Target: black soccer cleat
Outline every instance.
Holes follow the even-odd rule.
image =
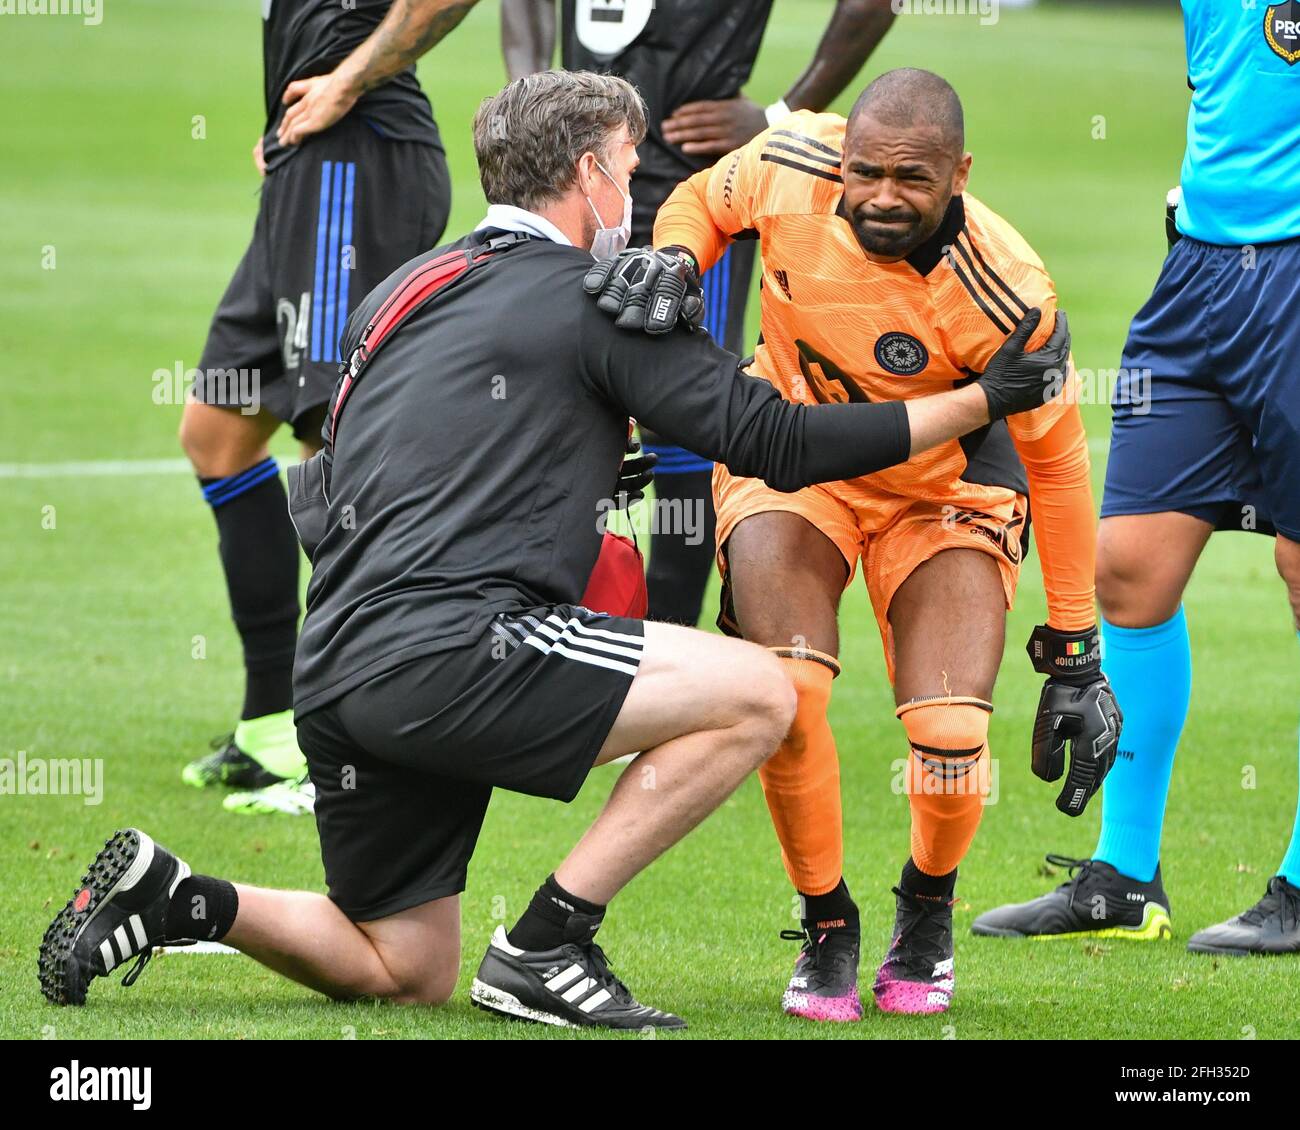
[[[129,829],[113,834],[83,877],[77,891],[48,927],[40,947],[38,969],[42,993],[55,1005],[83,1005],[90,980],[107,974],[131,958],[137,959],[121,983],[131,986],[152,956],[153,948],[164,940],[168,907],[178,884],[191,874],[189,866],[138,829]]]
[[[782,930],[780,936],[786,940],[801,940],[803,945],[782,1000],[783,1011],[788,1015],[819,1021],[852,1022],[862,1019],[863,1011],[857,987],[860,949],[860,934],[849,929],[806,930]]]
[[[212,752],[187,764],[182,771],[183,782],[199,788],[222,786],[243,790],[259,790],[275,784],[285,779],[282,775],[273,772],[237,745],[232,732],[212,740],[210,744]]]
[[[973,934],[996,937],[1030,937],[1038,940],[1097,939],[1123,939],[1139,941],[1155,941],[1172,937],[1169,901],[1163,887],[1159,865],[1151,882],[1142,882],[1122,874],[1103,861],[1047,855],[1047,863],[1071,869],[1071,877],[1053,891],[1024,903],[1001,906],[977,917],[971,927]]]
[[[1234,918],[1199,931],[1188,942],[1187,949],[1192,952],[1239,956],[1300,953],[1300,889],[1280,874],[1269,880],[1265,895],[1252,907]]]
[[[952,901],[922,897],[895,887],[896,919],[892,941],[884,961],[877,972],[872,991],[881,1012],[920,1015],[946,1012],[950,1006],[955,987]]]
[[[529,952],[510,945],[504,928],[498,925],[471,988],[471,1001],[477,1007],[510,1017],[562,1027],[602,1027],[621,1030],[686,1028],[686,1022],[679,1017],[638,1003],[624,984],[613,975],[601,947],[593,941],[568,941],[554,950]],[[590,937],[586,916],[573,914],[568,933]]]

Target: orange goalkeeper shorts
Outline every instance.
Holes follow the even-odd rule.
[[[817,485],[791,493],[778,492],[757,479],[735,477],[718,463],[713,480],[717,522],[718,563],[723,579],[722,607],[718,622],[723,631],[739,636],[727,573],[725,543],[732,532],[743,519],[765,512],[793,512],[808,521],[836,545],[848,566],[845,588],[852,582],[859,558],[882,639],[889,677],[894,678],[894,645],[887,613],[895,593],[916,568],[944,549],[973,549],[991,555],[999,565],[1008,609],[1012,608],[1027,531],[1027,503],[1023,494],[973,485],[968,499],[957,495],[941,503],[864,489],[863,481]]]

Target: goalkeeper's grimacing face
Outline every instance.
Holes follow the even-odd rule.
[[[937,232],[953,196],[965,191],[972,158],[933,125],[887,126],[862,113],[850,123],[846,136],[843,165],[844,209],[860,245],[870,259],[885,262],[902,260]]]

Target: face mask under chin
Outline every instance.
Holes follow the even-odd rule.
[[[597,227],[592,239],[590,252],[595,260],[600,261],[617,255],[626,248],[630,240],[633,201],[631,196],[623,193],[617,182],[601,163],[597,162],[598,168],[614,185],[624,202],[624,210],[621,224],[617,227],[607,228],[589,195],[586,200],[596,220]]]

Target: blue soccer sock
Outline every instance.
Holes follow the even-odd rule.
[[[1121,628],[1102,621],[1103,669],[1112,685],[1124,717],[1119,755],[1103,786],[1102,828],[1093,858],[1111,864],[1123,875],[1145,882],[1153,878],[1159,861],[1162,825],[1175,752],[1189,707],[1191,688],[1191,650],[1185,615],[1181,605],[1177,613],[1164,623],[1145,628]]]
[[[1278,870],[1281,875],[1294,885],[1300,886],[1300,798],[1298,798],[1295,822],[1290,843],[1282,863]],[[1300,631],[1296,634],[1300,639]]]

